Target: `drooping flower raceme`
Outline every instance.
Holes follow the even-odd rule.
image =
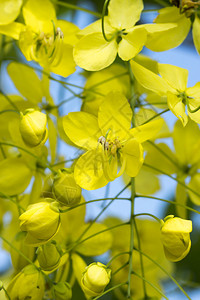
[[[143,148],[141,143],[153,137],[161,128],[163,123],[162,119],[157,120],[131,129],[132,111],[130,106],[124,95],[118,92],[111,92],[106,96],[99,109],[98,118],[86,112],[73,112],[64,117],[63,124],[65,132],[73,143],[88,151],[78,159],[75,165],[74,174],[76,182],[83,188],[90,190],[99,188],[104,186],[110,181],[112,181],[121,175],[125,171],[130,177],[134,177],[138,174],[143,162]]]
[[[180,119],[184,127],[188,121],[188,117],[185,112],[185,108],[187,105],[188,114],[193,121],[200,123],[200,112],[199,108],[200,104],[200,82],[196,83],[194,87],[187,88],[188,70],[175,66],[167,64],[158,64],[159,73],[162,77],[145,68],[134,61],[132,61],[131,64],[134,75],[138,82],[144,87],[162,96],[167,96],[167,100],[169,109],[174,113],[176,117]]]
[[[135,26],[136,22],[139,21],[141,13],[143,9],[143,0],[110,0],[108,7],[108,15],[104,19],[104,25],[105,37],[103,34],[101,24],[102,20],[98,20],[82,30],[79,34],[81,38],[79,42],[75,45],[74,52],[74,57],[76,64],[85,69],[91,71],[98,71],[112,64],[118,54],[122,60],[127,61],[136,56],[142,49],[146,41],[148,31],[152,35],[163,31],[175,26],[174,24],[162,24],[156,25],[148,24]]]

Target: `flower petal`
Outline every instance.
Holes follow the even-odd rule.
[[[0,25],[5,25],[10,23],[14,21],[17,17],[19,15],[23,0],[1,0],[0,5]]]
[[[45,33],[54,31],[53,30],[53,25],[52,20],[55,24],[56,22],[56,16],[55,9],[51,1],[47,0],[41,0],[43,1],[37,0],[28,0],[24,6],[23,9],[23,15],[26,25],[27,25],[35,32],[45,32]]]
[[[139,172],[144,160],[143,157],[143,149],[140,143],[135,139],[130,139],[124,146],[122,150],[122,154],[124,159],[126,160],[126,164],[125,171],[129,177],[135,177]]]
[[[123,35],[122,38],[121,42],[119,44],[118,52],[119,56],[121,59],[126,61],[131,59],[137,55],[142,49],[146,41],[147,35],[146,29],[138,27],[134,27],[134,29],[129,32],[128,33],[127,35]]]
[[[89,71],[97,71],[107,67],[108,66],[115,60],[117,54],[117,50],[118,46],[116,41],[112,40],[111,42],[107,42],[104,38],[102,34],[103,33],[93,33],[88,35],[87,35],[80,39],[80,40],[76,45],[74,49],[74,58],[77,65]]]
[[[184,92],[185,91],[187,87],[188,75],[188,70],[173,65],[167,64],[158,64],[158,68],[160,75],[164,78],[162,79],[166,80],[169,85],[180,92]]]
[[[98,139],[101,135],[100,128],[99,130],[98,122],[96,117],[88,113],[84,112],[72,112],[63,118],[63,127],[65,132],[72,142],[79,146],[80,147],[86,149],[96,148],[98,144]]]
[[[102,103],[99,109],[98,116],[98,123],[104,137],[108,132],[108,138],[113,139],[117,138],[118,137],[121,141],[125,139],[126,139],[128,135],[130,138],[129,130],[131,126],[132,112],[131,108],[125,96],[119,92],[110,92],[105,98],[105,99]]]
[[[19,38],[21,31],[25,28],[24,24],[16,22],[12,22],[14,23],[11,23],[7,25],[0,25],[0,33],[8,36],[13,38],[14,39],[19,40]]]
[[[200,20],[198,16],[196,15],[193,25],[192,32],[194,44],[196,49],[199,55],[200,53]]]
[[[79,185],[83,188],[87,190],[92,190],[100,188],[106,185],[108,182],[104,175],[103,168],[103,158],[101,149],[93,149],[95,150],[90,150],[81,156],[76,163],[74,171],[74,176],[77,183]]]
[[[156,136],[161,129],[164,123],[164,121],[163,119],[159,119],[157,120],[151,121],[145,124],[131,129],[130,132],[133,137],[136,138],[139,143],[143,143],[143,142],[152,138]]]
[[[191,26],[191,22],[190,19],[185,17],[185,14],[181,14],[179,13],[179,9],[175,7],[167,7],[160,10],[159,11],[159,15],[155,20],[156,24],[159,25],[163,26],[164,25],[169,25],[166,23],[174,23],[175,27],[167,29],[162,32],[157,32],[150,34],[152,33],[149,34],[147,42],[146,47],[153,51],[165,51],[178,46],[184,41],[188,34]]]
[[[199,194],[200,194],[200,173],[197,173],[193,176],[192,176],[190,181],[188,185],[189,189],[190,188]],[[191,191],[192,190],[188,190],[188,193],[191,200],[194,204],[199,206],[200,204],[200,196],[199,196]]]
[[[112,26],[120,30],[123,29],[127,29],[132,27],[140,18],[141,13],[143,9],[143,1],[141,0],[133,0],[135,1],[129,0],[124,0],[123,2],[120,0],[110,0],[108,8],[108,13],[109,20]]]
[[[56,24],[61,30],[64,35],[64,39],[63,40],[65,44],[68,44],[72,46],[78,41],[77,34],[80,30],[76,25],[72,23],[65,20],[57,20]]]
[[[167,91],[173,90],[172,89],[165,80],[153,72],[145,68],[134,61],[131,61],[131,65],[133,73],[136,78],[137,81],[144,87],[162,96],[165,95],[166,95]]]
[[[185,112],[185,106],[182,102],[180,98],[176,95],[169,92],[167,94],[167,99],[169,108],[174,114],[178,119],[180,119],[184,127],[186,125],[188,121],[188,117]]]

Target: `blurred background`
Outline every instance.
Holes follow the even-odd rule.
[[[147,55],[161,63],[169,63],[189,70],[189,78],[188,85],[193,86],[196,82],[200,81],[200,61],[199,56],[194,47],[191,32],[182,45],[174,49],[159,53],[151,51],[144,47],[142,54]],[[191,288],[185,287],[192,300],[200,300],[200,231],[199,227],[200,223],[199,215],[189,214],[189,218],[193,218],[194,230],[192,233],[192,248],[188,256],[182,261],[174,264],[176,277],[182,280],[184,276],[189,279]],[[7,94],[19,94],[8,75],[6,69],[11,57],[20,61],[24,61],[24,58],[14,42],[7,47],[6,53],[1,59],[0,89]],[[174,207],[162,202],[157,201],[150,199],[141,199],[136,199],[135,213],[140,213],[145,212],[153,214],[160,218],[164,218],[166,214],[174,214]],[[82,11],[71,10],[61,6],[57,6],[57,15],[59,19],[64,19],[73,22],[82,29],[96,19],[93,15],[87,13]],[[106,187],[95,191],[83,191],[83,195],[86,200],[115,196],[124,186],[124,182],[122,178],[118,178]],[[128,201],[115,201],[106,211],[101,217],[102,221],[106,216],[115,216],[127,221],[130,216],[130,205]],[[160,197],[165,199],[174,200],[176,182],[162,175],[160,178],[161,190],[155,193],[155,197]],[[59,104],[62,100],[70,97],[71,93],[55,82],[51,82],[51,94],[56,104]],[[81,1],[62,1],[101,13],[104,2],[103,0]],[[177,290],[175,285],[170,282],[166,281],[164,285],[166,296],[171,300],[180,300],[187,298]],[[74,98],[73,100],[64,104],[60,110],[60,115],[63,116],[72,111],[76,111],[80,110],[82,102],[81,98]],[[60,140],[59,143],[59,154],[65,156],[69,159],[76,156],[77,150]],[[0,253],[0,275],[8,269],[11,264],[9,254],[1,248]],[[87,206],[87,220],[93,219],[102,209],[102,203],[100,202]],[[82,70],[78,68],[76,72],[67,78],[68,82],[77,84],[84,87],[85,78],[81,74]],[[141,22],[144,23],[152,23],[153,19],[157,16],[157,12],[143,12]],[[176,120],[173,113],[169,112],[163,115],[171,131]],[[161,8],[160,1],[144,1],[145,9],[148,10]],[[130,197],[130,190],[123,193],[124,197]],[[172,143],[166,138],[166,143],[173,147]],[[72,88],[75,93],[81,92],[79,89]],[[190,207],[195,207],[188,199]],[[166,5],[170,4],[166,1]],[[196,206],[195,209],[200,210]]]

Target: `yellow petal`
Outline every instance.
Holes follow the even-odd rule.
[[[121,59],[126,61],[131,59],[137,55],[142,49],[146,41],[147,33],[145,29],[143,28],[138,27],[134,27],[134,29],[129,32],[128,33],[127,35],[123,35],[122,38],[121,42],[119,44],[118,52],[119,56]]]
[[[185,17],[185,14],[181,14],[179,13],[179,9],[175,7],[167,7],[160,10],[159,11],[159,15],[155,20],[155,22],[159,25],[167,25],[167,23],[175,23],[173,24],[178,26],[170,28],[169,29],[162,32],[153,33],[149,35],[147,42],[146,47],[152,50],[153,51],[165,51],[178,46],[184,41],[188,34],[191,26],[191,22],[190,19]]]
[[[136,138],[139,143],[143,143],[143,142],[152,138],[156,136],[161,129],[164,123],[164,120],[162,119],[157,119],[159,120],[154,120],[149,122],[145,124],[131,129],[130,132],[133,137]]]
[[[111,248],[112,240],[112,236],[109,230],[104,232],[99,234],[91,238],[90,238],[76,247],[75,250],[83,255],[88,256],[94,256],[103,254]],[[83,237],[82,240],[83,240],[97,233],[106,229],[108,227],[104,225],[99,223],[94,223]],[[81,234],[89,225],[89,223],[87,224],[82,225],[81,230],[78,234],[78,235],[74,234],[74,240],[79,237],[80,232]]]
[[[193,39],[195,47],[199,55],[200,53],[200,20],[198,16],[196,15],[193,25],[192,30]]]
[[[101,132],[99,128],[97,118],[94,116],[85,112],[72,112],[63,118],[63,127],[65,132],[72,142],[79,146],[80,147],[86,149],[96,148],[98,144],[98,139],[101,135]]]
[[[143,9],[143,1],[141,0],[134,0],[136,1],[128,0],[124,0],[123,3],[119,0],[111,0],[109,3],[108,10],[108,14],[109,20],[112,26],[120,30],[123,29],[127,29],[132,27],[140,18],[141,13]]]
[[[48,129],[49,143],[51,158],[51,163],[53,164],[55,161],[57,153],[56,154],[57,148],[57,131],[55,125],[53,121],[49,116],[48,118]]]
[[[187,95],[193,98],[200,98],[200,82],[197,82],[193,87],[187,88],[186,93]]]
[[[72,261],[73,271],[75,274],[77,280],[79,284],[80,285],[81,285],[81,281],[82,275],[85,270],[87,266],[87,265],[83,259],[77,254],[76,253],[72,253],[72,257],[71,255]]]
[[[1,0],[0,5],[0,25],[5,25],[10,23],[14,21],[17,17],[19,15],[23,0]]]
[[[194,113],[191,113],[188,109],[188,114],[191,119],[197,123],[200,124],[200,110],[196,110],[198,111]],[[195,99],[189,99],[189,101],[190,109],[193,110],[197,109],[200,105],[200,99],[196,98],[198,99],[193,98]]]
[[[136,176],[135,181],[136,189],[137,193],[143,194],[146,195],[153,194],[159,190],[160,188],[159,180],[157,176],[149,171],[151,170],[144,167],[146,166],[143,166],[140,170],[138,175]]]
[[[15,86],[22,95],[27,99],[32,102],[36,103],[36,104],[42,101],[42,99],[43,95],[41,82],[39,78],[33,69],[27,66],[17,62],[12,62],[8,65],[7,69],[8,73],[12,80]]]
[[[174,217],[166,220],[162,228],[162,232],[168,233],[166,232],[175,233],[188,233],[192,232],[192,222],[191,220],[187,220],[176,217]]]
[[[83,29],[79,32],[77,33],[78,37],[81,37],[85,35],[91,34],[96,32],[101,33],[102,31],[102,19],[100,19],[92,23]],[[108,16],[105,16],[104,19],[104,29],[107,35],[108,34],[113,33],[115,31],[113,27],[111,25],[109,21],[109,20]]]
[[[0,25],[0,33],[8,36],[13,38],[14,39],[19,40],[19,37],[21,32],[25,27],[22,23],[14,22],[12,23],[11,23],[7,25]]]
[[[92,190],[100,188],[106,185],[108,182],[104,175],[103,168],[103,160],[102,153],[101,149],[93,149],[95,150],[90,150],[81,156],[76,163],[75,167],[74,172],[75,179],[78,185],[87,190]]]
[[[28,167],[22,158],[16,158],[7,158],[0,162],[0,192],[1,192],[6,195],[17,195],[23,193],[29,184],[32,176],[33,174],[32,170],[28,168]]]
[[[124,146],[122,150],[122,154],[124,159],[126,160],[126,164],[125,171],[129,177],[134,177],[138,174],[141,167],[143,163],[143,149],[136,139],[130,139]]]
[[[140,65],[134,61],[131,61],[131,65],[133,73],[136,79],[143,87],[161,95],[161,96],[166,94],[167,92],[168,91],[172,89],[165,80],[156,74]]]
[[[76,25],[72,23],[65,20],[57,20],[56,24],[61,30],[64,35],[64,39],[63,40],[65,44],[70,44],[68,45],[74,46],[77,41],[78,41],[77,34],[80,30]]]
[[[117,50],[118,46],[116,41],[115,40],[115,39],[110,42],[107,42],[104,38],[102,34],[103,33],[93,33],[88,35],[87,35],[80,39],[80,40],[76,45],[74,49],[74,58],[77,65],[89,71],[97,71],[107,67],[115,60],[117,54]]]
[[[50,0],[45,0],[41,1],[39,0],[28,0],[24,6],[23,9],[23,15],[26,25],[27,25],[35,32],[43,32],[47,33],[53,31],[53,26],[52,22],[53,20],[55,24],[56,22],[56,15],[54,7]]]
[[[158,64],[158,69],[161,76],[162,76],[164,80],[166,80],[169,85],[176,90],[180,91],[178,92],[183,92],[186,90],[187,86],[188,74],[188,70],[173,65],[165,64]]]
[[[61,76],[66,77],[70,75],[76,71],[76,66],[73,57],[73,47],[64,43],[61,46],[61,51],[56,54],[58,54],[55,58],[52,64],[49,66],[51,71],[56,74]]]
[[[132,111],[127,99],[126,99],[124,95],[119,92],[110,92],[105,98],[105,99],[102,103],[99,109],[98,116],[98,120],[99,126],[101,130],[104,137],[108,132],[108,138],[112,139],[118,137],[118,139],[122,141],[122,140],[126,139],[127,136],[130,136],[129,131],[131,124],[132,115]]]
[[[177,158],[180,163],[184,166],[186,166],[192,164],[192,165],[198,162],[200,157],[199,155],[199,151],[197,151],[197,150],[199,146],[200,135],[200,131],[198,125],[194,122],[189,119],[187,125],[183,127],[181,122],[177,121],[174,127],[173,134],[173,140]]]
[[[185,105],[182,103],[181,98],[177,97],[178,96],[169,92],[167,94],[167,99],[169,108],[174,114],[178,119],[180,119],[184,127],[186,125],[188,121],[188,117],[185,112]]]

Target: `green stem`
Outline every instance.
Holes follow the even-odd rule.
[[[168,300],[168,299],[159,288],[158,288],[152,283],[148,280],[139,274],[134,271],[133,270],[132,274],[140,278],[144,281],[146,282],[158,292],[161,296],[167,300]],[[143,299],[149,299],[147,297]]]
[[[2,289],[3,289],[5,294],[9,300],[12,300],[9,295],[7,291],[3,285]]]
[[[21,210],[25,211],[25,209],[19,204],[17,200],[15,200],[10,196],[3,194],[5,193],[0,192],[0,197],[7,199],[8,199],[15,204],[16,204],[17,208],[18,206],[19,212]]]
[[[136,248],[133,250],[137,250],[135,251],[141,252],[142,255],[146,257],[156,265],[172,280],[183,293],[187,298],[187,299],[192,300],[189,296],[184,290],[173,276],[168,272],[156,261],[142,251]]]
[[[153,218],[160,223],[160,219],[154,215],[149,213],[137,213],[139,214],[135,214],[134,217],[144,216],[148,216],[152,218]]]
[[[114,272],[112,273],[112,277],[116,274],[121,270],[126,267],[129,263],[128,261],[124,264]]]
[[[129,252],[125,251],[127,252],[123,252],[119,253],[113,257],[111,259],[106,266],[109,267],[113,260],[114,260],[118,257],[125,254],[129,254]]]
[[[129,257],[129,264],[128,277],[128,281],[127,298],[130,299],[131,297],[131,281],[132,263],[132,257],[134,245],[134,209],[135,191],[135,185],[134,178],[131,178],[131,207],[130,224],[130,240]]]
[[[200,212],[190,207],[180,203],[164,199],[152,196],[148,196],[142,195],[137,194],[135,197],[142,198],[147,198],[160,201],[168,203],[175,205],[177,205],[185,208],[186,209],[191,211],[200,215]]]
[[[127,282],[122,282],[124,283],[121,283],[107,290],[101,294],[101,295],[94,298],[92,299],[95,300],[96,300],[100,298],[106,294],[122,286],[127,284]]]
[[[0,114],[3,114],[9,112],[15,112],[19,114],[19,111],[18,110],[14,110],[9,109],[1,111],[0,110]]]
[[[149,122],[159,116],[169,111],[169,109],[165,109],[167,110],[164,110],[161,112],[153,116],[149,119],[141,124],[142,125],[143,125]]]
[[[104,19],[106,12],[107,7],[110,0],[105,0],[103,7],[102,14],[102,20],[101,24],[102,32],[104,39],[108,42],[112,41],[114,37],[115,37],[117,33],[115,33],[109,38],[108,39],[105,32],[104,23]]]
[[[162,174],[163,175],[167,176],[173,180],[177,182],[181,185],[185,187],[188,191],[189,190],[195,194],[199,197],[200,197],[200,194],[199,194],[195,191],[189,187],[181,181],[179,179],[175,178],[169,174],[168,174],[165,172],[150,165],[145,163],[143,163],[143,165],[156,171]]]
[[[112,200],[114,198],[100,198],[102,199],[97,199],[91,200],[84,202],[81,203],[69,208],[65,210],[61,210],[60,208],[59,212],[61,213],[65,213],[74,209],[83,205],[87,205],[86,204],[95,202],[108,200]],[[121,200],[126,200],[130,201],[130,198],[117,198],[114,200],[123,201]]]
[[[98,18],[101,18],[101,14],[100,14],[96,12],[94,12],[88,9],[83,8],[75,5],[60,1],[52,0],[51,1],[56,5],[62,6],[68,8],[72,10],[77,10],[85,12],[90,14]]]

